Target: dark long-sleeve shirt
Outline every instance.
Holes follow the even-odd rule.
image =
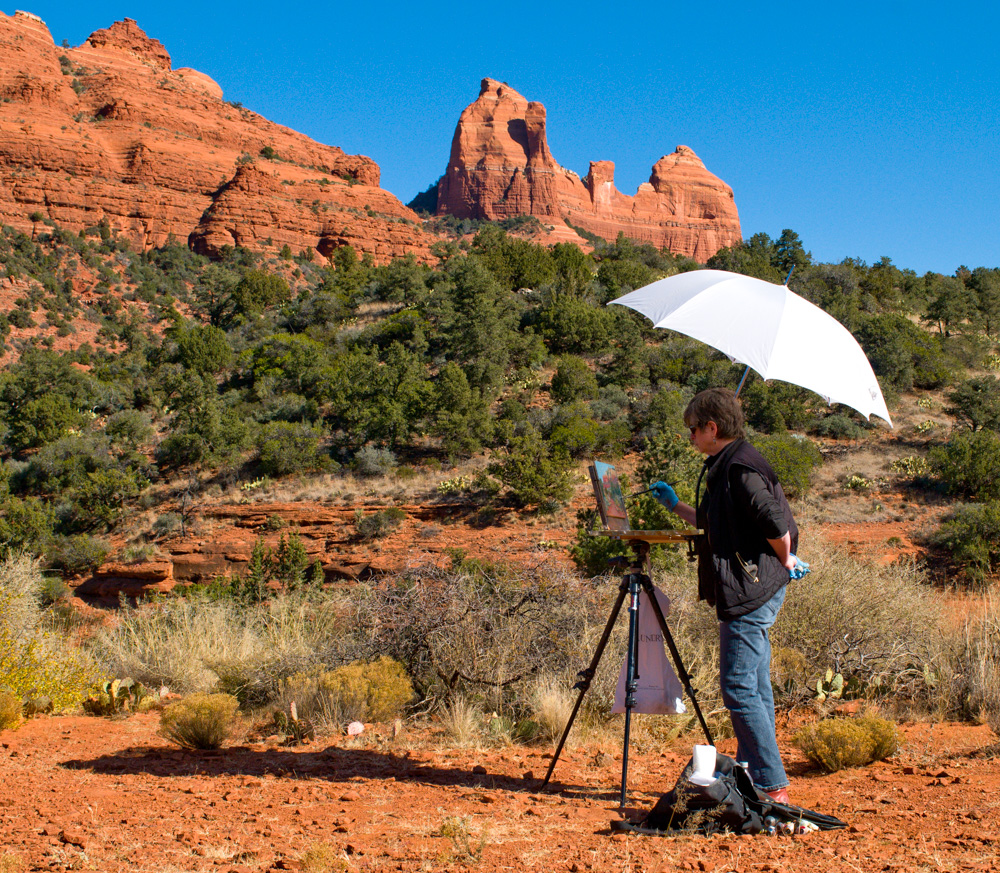
[[[781,506],[769,491],[763,478],[759,473],[747,467],[735,465],[730,472],[730,484],[732,498],[739,508],[749,517],[755,520],[761,532],[766,539],[779,539],[789,532]]]

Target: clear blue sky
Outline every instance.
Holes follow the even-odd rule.
[[[1000,6],[986,2],[779,3],[603,3],[581,2],[421,3],[190,2],[154,3],[132,0],[18,0],[19,6],[44,18],[55,40],[78,45],[91,33],[127,15],[166,46],[176,67],[190,66],[215,78],[230,99],[322,142],[373,158],[382,168],[382,186],[406,202],[443,174],[458,114],[476,98],[482,77],[498,78],[547,108],[549,148],[560,165],[584,175],[591,159],[614,160],[618,190],[633,195],[657,159],[682,144],[692,147],[710,170],[733,187],[745,237],[793,228],[818,261],[891,258],[899,267],[951,273],[959,266],[1000,266]]]

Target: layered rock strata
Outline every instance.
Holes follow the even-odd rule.
[[[547,144],[545,107],[539,102],[530,102],[507,85],[488,78],[483,80],[479,97],[462,112],[454,135],[448,167],[438,186],[437,214],[469,218],[496,220],[531,214],[548,223],[563,222],[613,241],[619,234],[704,262],[721,248],[740,242],[742,235],[732,189],[708,170],[692,150],[684,145],[655,163],[648,183],[642,183],[633,197],[615,189],[613,161],[592,161],[585,179],[555,163]]]
[[[425,257],[433,240],[420,229],[418,216],[379,186],[380,169],[371,159],[318,143],[223,99],[222,89],[208,75],[189,69],[173,69],[168,51],[129,18],[96,32],[78,48],[57,48],[45,24],[38,17],[20,11],[9,17],[0,12],[0,223],[31,233],[33,212],[74,231],[105,221],[143,248],[163,244],[171,236],[211,255],[228,245],[279,249],[287,243],[294,252],[315,249],[321,256],[346,243],[382,262],[409,252]]]

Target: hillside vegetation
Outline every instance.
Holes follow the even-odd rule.
[[[377,268],[344,247],[324,267],[286,250],[273,260],[235,249],[213,263],[176,244],[140,254],[101,227],[76,236],[40,221],[34,238],[6,230],[0,240],[4,368],[0,380],[3,458],[0,470],[0,629],[6,636],[0,681],[30,704],[43,666],[55,676],[45,698],[62,704],[117,679],[197,693],[229,693],[246,709],[299,702],[303,717],[336,725],[381,698],[439,712],[452,735],[528,740],[552,735],[565,722],[567,681],[595,644],[607,607],[606,560],[616,545],[585,535],[594,513],[579,511],[574,574],[522,566],[452,547],[436,567],[411,568],[344,588],[330,585],[322,565],[311,560],[297,529],[276,515],[265,518],[247,563],[150,606],[126,606],[110,626],[91,630],[80,649],[58,574],[76,580],[108,560],[143,561],[161,544],[190,537],[190,493],[215,489],[218,501],[242,502],[264,483],[361,478],[385,489],[381,510],[356,516],[356,540],[371,543],[394,532],[407,514],[392,482],[414,482],[407,508],[446,496],[473,511],[478,526],[521,524],[567,509],[586,457],[616,459],[640,482],[663,477],[690,501],[701,461],[683,437],[682,409],[696,390],[737,383],[743,369],[695,340],[651,328],[645,319],[607,301],[657,278],[702,265],[620,239],[586,253],[571,244],[545,248],[494,224],[464,226],[438,248],[435,268],[405,258]],[[950,561],[950,575],[972,586],[990,582],[1000,547],[1000,411],[995,378],[1000,271],[984,268],[918,276],[888,262],[814,264],[792,230],[773,240],[761,233],[707,264],[781,282],[794,265],[791,287],[841,320],[859,338],[903,427],[886,456],[885,428],[790,385],[750,379],[742,394],[752,439],[771,460],[803,518],[818,520],[845,498],[867,511],[889,485],[906,505],[948,504],[950,512],[924,545]],[[844,696],[999,723],[995,607],[958,629],[927,619],[939,608],[919,568],[862,561],[810,535],[813,572],[775,627],[775,679],[781,705]],[[714,721],[720,717],[712,614],[697,602],[691,568],[676,551],[655,554],[658,578],[670,593],[677,641]],[[602,672],[588,706],[588,724],[606,718],[614,685],[613,665]],[[654,529],[678,524],[662,507],[643,496],[633,516]],[[879,458],[879,464],[832,476],[825,467],[842,451]],[[118,698],[96,691],[90,707],[114,710]],[[429,469],[449,477],[426,487]]]
[[[0,277],[8,288],[0,327],[7,363],[0,378],[2,444],[0,547],[40,554],[48,565],[73,574],[99,564],[108,553],[107,539],[138,506],[148,510],[171,496],[176,478],[234,483],[335,472],[410,475],[415,468],[455,464],[486,451],[490,462],[475,476],[457,477],[452,488],[474,502],[545,512],[568,499],[572,472],[580,459],[642,453],[641,477],[665,477],[690,492],[699,462],[682,437],[680,414],[690,395],[707,386],[736,384],[742,369],[704,345],[672,332],[653,330],[646,319],[607,301],[655,279],[700,265],[620,238],[615,244],[598,242],[590,255],[567,243],[546,248],[489,223],[458,229],[467,235],[439,245],[434,269],[404,258],[378,268],[344,247],[323,268],[287,250],[270,261],[238,248],[213,263],[178,244],[139,253],[101,227],[74,236],[40,220],[34,238],[5,229],[0,240]],[[935,390],[951,397],[954,430],[910,463],[917,485],[953,494],[959,503],[938,539],[976,579],[991,573],[997,549],[1000,406],[992,370],[999,360],[992,334],[1000,318],[1000,270],[985,268],[919,276],[889,262],[814,264],[793,230],[773,240],[762,233],[713,257],[708,265],[780,282],[794,265],[791,287],[841,320],[863,344],[892,408],[902,395]],[[863,440],[872,426],[846,408],[828,408],[815,395],[783,383],[763,383],[752,374],[742,396],[754,439],[772,459],[793,493],[805,493],[819,456],[809,440]],[[133,543],[169,534],[179,521],[167,512],[146,531],[128,530]],[[651,501],[641,512],[651,526],[669,522]],[[580,563],[595,571],[602,556],[579,554]]]

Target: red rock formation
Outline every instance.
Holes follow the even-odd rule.
[[[171,236],[190,241],[200,252],[215,253],[224,245],[318,250],[323,255],[348,242],[382,262],[411,251],[424,258],[433,240],[420,229],[418,216],[379,186],[380,169],[373,161],[313,141],[241,107],[223,102],[221,88],[205,74],[189,69],[172,70],[168,51],[129,18],[93,33],[83,45],[72,49],[58,48],[42,20],[19,11],[13,17],[0,13],[0,222],[31,233],[30,214],[37,212],[74,231],[105,220],[140,246],[161,245]]]
[[[708,171],[692,150],[684,145],[654,164],[649,182],[641,184],[634,198],[619,192],[614,185],[614,164],[609,161],[592,162],[586,179],[556,164],[548,149],[545,129],[546,113],[543,104],[530,102],[507,85],[488,78],[482,81],[479,98],[463,111],[455,131],[448,167],[438,186],[438,215],[497,220],[519,215],[534,215],[549,222],[566,222],[613,241],[619,234],[704,261],[720,249],[742,239],[732,189]]]

